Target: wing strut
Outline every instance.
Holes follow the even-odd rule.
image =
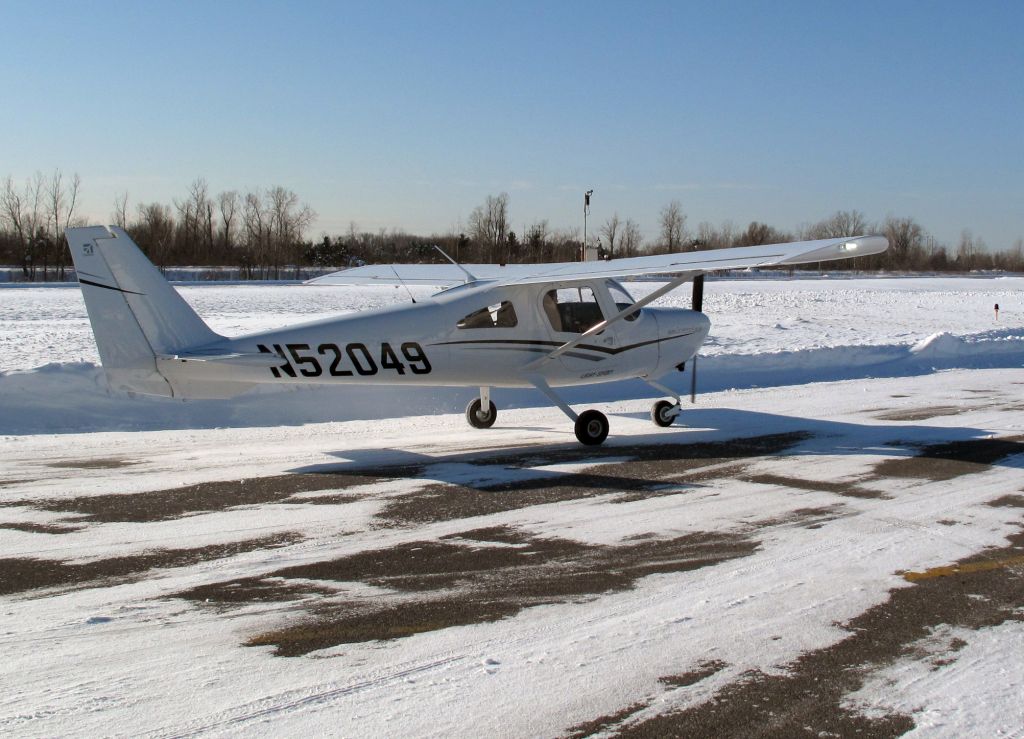
[[[530,371],[535,370],[549,361],[571,350],[592,336],[600,333],[612,325],[632,315],[647,305],[686,282],[694,278],[697,273],[689,272],[675,278],[658,289],[606,320],[599,322],[575,338],[558,347],[546,355],[525,366],[523,370]]]
[[[468,278],[466,284],[478,281],[477,277],[471,273],[439,247],[436,243],[433,247],[452,264],[462,271]]]

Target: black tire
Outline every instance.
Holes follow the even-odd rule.
[[[669,412],[676,407],[674,403],[666,400],[660,400],[653,405],[651,411],[651,417],[653,422],[660,427],[668,427],[672,425],[679,414],[677,413],[669,415]]]
[[[579,441],[584,445],[593,446],[602,444],[608,436],[609,430],[609,424],[605,415],[599,411],[591,409],[580,414],[575,425],[575,433]]]
[[[473,428],[484,429],[492,427],[496,421],[497,411],[495,404],[491,400],[489,403],[489,411],[485,415],[480,412],[482,404],[478,397],[468,404],[466,411],[466,417],[468,422]]]

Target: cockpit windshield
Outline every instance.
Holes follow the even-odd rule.
[[[608,280],[606,284],[613,301],[617,308],[621,311],[631,306],[636,302],[628,293],[622,285],[613,280]],[[637,311],[623,320],[630,321],[635,321],[639,316],[641,312]]]

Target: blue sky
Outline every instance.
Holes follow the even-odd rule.
[[[592,227],[618,211],[655,235],[658,211],[673,198],[681,201],[690,223],[761,220],[786,229],[818,220],[840,209],[860,209],[872,220],[912,215],[941,240],[954,243],[966,227],[994,248],[1006,248],[1024,232],[1024,2],[674,2],[357,3],[325,2],[4,2],[0,41],[0,175],[23,180],[38,170],[81,174],[84,213],[106,222],[117,193],[129,192],[129,205],[182,198],[193,179],[205,176],[214,192],[281,184],[294,190],[320,214],[315,231],[341,232],[354,220],[361,229],[398,228],[423,233],[456,229],[488,194],[509,192],[514,230],[544,218],[554,227],[582,226],[582,192],[593,187]]]

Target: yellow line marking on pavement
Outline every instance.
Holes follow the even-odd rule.
[[[933,568],[922,572],[903,572],[904,579],[913,582],[935,578],[987,571],[1017,565],[1024,564],[1024,555],[1010,558],[999,559]]]

